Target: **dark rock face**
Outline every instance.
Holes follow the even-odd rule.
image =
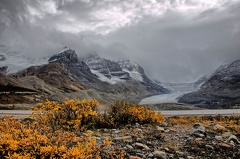
[[[91,56],[87,58],[84,60],[89,67],[93,70],[95,70],[102,74],[108,78],[110,79],[114,77],[119,77],[117,78],[125,80],[129,80],[131,79],[129,73],[123,71],[119,64],[116,62],[102,58],[96,55],[91,55]]]
[[[5,67],[0,67],[0,74],[6,75],[8,68],[7,66],[3,66]]]
[[[53,56],[49,59],[49,64],[53,63],[62,65],[66,70],[67,71],[71,74],[72,78],[73,78],[79,82],[94,88],[98,90],[101,90],[101,87],[98,86],[101,85],[104,87],[106,84],[97,79],[97,76],[91,72],[90,68],[88,66],[85,62],[80,60],[74,50],[72,50],[68,48],[67,48],[60,53]]]
[[[50,64],[42,66],[33,66],[26,69],[18,73],[17,72],[17,76],[22,78],[28,76],[35,76],[44,81],[45,83],[58,89],[61,91],[66,92],[73,92],[81,90],[85,88],[84,86],[80,84],[77,80],[72,77],[71,75],[61,64],[57,63],[50,63]]]
[[[86,63],[82,61],[80,61],[77,55],[74,50],[68,49],[64,49],[66,50],[58,54],[52,56],[48,61],[50,63],[58,63],[62,65],[67,69],[74,74],[78,74],[79,70],[80,71],[84,73],[91,73],[90,69]]]
[[[196,92],[189,93],[183,96],[179,99],[179,102],[206,106],[210,108],[215,108],[220,107],[224,108],[226,107],[228,108],[240,103],[240,60],[237,60],[227,65],[219,67],[215,73],[202,85],[200,90]]]

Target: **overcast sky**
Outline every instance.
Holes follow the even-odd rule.
[[[196,80],[201,76],[211,72],[224,62],[240,58],[240,0],[33,0],[0,0],[0,47],[4,46],[16,51],[21,50],[24,54],[35,57],[50,56],[62,49],[64,46],[68,46],[75,50],[79,54],[80,58],[87,54],[95,52],[101,56],[112,59],[125,58],[129,58],[143,66],[148,76],[163,82],[188,82]]]

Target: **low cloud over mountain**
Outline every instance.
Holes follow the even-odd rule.
[[[7,48],[13,51],[19,51],[29,56],[38,57],[51,56],[64,46],[68,46],[75,49],[78,54],[82,57],[95,52],[104,57],[112,59],[124,58],[128,58],[138,63],[145,68],[145,73],[156,80],[168,82],[184,82],[193,81],[203,75],[213,71],[220,65],[226,61],[240,58],[240,0],[217,0],[211,1],[199,0],[187,1],[169,0],[165,1],[153,0],[141,0],[137,1],[119,0],[104,0],[100,1],[94,0],[38,0],[34,1],[28,0],[0,0],[0,45],[1,49]]]

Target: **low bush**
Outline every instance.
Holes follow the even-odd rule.
[[[82,129],[86,129],[90,127],[94,126],[94,121],[98,114],[97,113],[98,102],[94,99],[93,99],[89,101],[87,100],[67,100],[63,103],[59,103],[47,100],[45,103],[41,103],[37,106],[33,107],[33,113],[32,117],[38,121],[39,123],[50,126],[53,130],[63,129],[66,130],[72,131]]]
[[[122,101],[121,102],[117,101],[115,103],[111,105],[111,110],[110,108],[109,115],[114,119],[112,119],[115,126],[117,126],[127,124],[133,124],[137,123],[144,124],[154,123],[159,124],[163,122],[164,120],[164,116],[159,112],[157,112],[148,108],[147,106],[141,106],[134,104],[130,102]]]
[[[107,113],[102,114],[97,111],[98,103],[95,99],[91,100],[67,100],[63,103],[59,103],[47,100],[45,103],[41,103],[37,106],[33,107],[33,113],[31,117],[20,122],[20,121],[11,117],[6,117],[0,118],[0,158],[11,158],[15,159],[26,158],[81,158],[79,159],[101,158],[105,156],[112,158],[125,158],[125,153],[120,150],[112,150],[110,151],[112,142],[107,139],[101,143],[97,143],[96,139],[91,137],[91,131],[85,131],[90,128],[101,127],[110,128],[120,126],[127,124],[134,124],[137,122],[142,124],[153,123],[160,123],[165,119],[160,113],[150,110],[145,106],[140,106],[127,102],[115,102]]]

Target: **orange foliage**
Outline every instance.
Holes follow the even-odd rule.
[[[93,127],[115,127],[123,124],[139,122],[140,123],[160,123],[165,119],[160,113],[150,110],[145,106],[139,106],[126,102],[117,102],[112,105],[112,109],[105,114],[99,114],[97,110],[98,102],[94,100],[67,100],[63,103],[59,103],[47,100],[45,103],[42,103],[37,106],[33,107],[33,113],[31,117],[21,121],[11,117],[7,117],[0,118],[0,154],[1,158],[12,158],[16,159],[25,158],[76,158],[80,159],[101,158],[101,154],[105,154],[113,158],[125,158],[126,153],[121,150],[113,149],[111,140],[107,139],[101,143],[97,143],[96,139],[91,137],[92,132],[87,130],[84,136],[82,132],[87,129]],[[106,150],[112,150],[110,151],[104,151]]]

